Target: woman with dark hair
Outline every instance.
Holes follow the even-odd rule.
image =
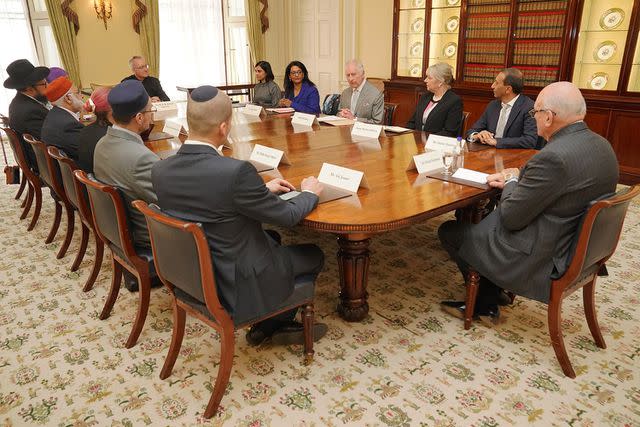
[[[286,67],[284,79],[284,84],[285,98],[281,99],[279,103],[280,107],[291,107],[300,112],[315,114],[320,114],[319,95],[318,91],[315,85],[308,77],[308,73],[304,64],[299,61],[293,61]]]
[[[98,87],[93,92],[85,105],[85,110],[93,112],[96,116],[96,121],[90,125],[82,129],[79,134],[78,161],[78,167],[88,173],[93,173],[93,166],[94,151],[98,141],[106,134],[108,127],[112,125],[113,119],[111,108],[107,98],[111,88],[103,87]]]
[[[265,107],[276,107],[281,99],[281,90],[275,81],[271,66],[268,61],[259,61],[255,66],[254,70],[257,82],[254,88],[252,103]]]

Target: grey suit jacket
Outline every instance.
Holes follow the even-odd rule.
[[[291,257],[287,251],[264,232],[262,226],[263,222],[285,227],[293,227],[316,207],[319,197],[307,191],[288,201],[284,201],[269,191],[253,165],[247,162],[221,156],[213,147],[185,144],[179,150],[177,154],[155,164],[152,169],[153,186],[158,196],[158,205],[170,215],[189,221],[201,223],[206,234],[211,252],[217,289],[223,306],[231,313],[236,324],[261,316],[275,309],[294,291],[294,279]]]
[[[77,162],[78,158],[79,135],[84,126],[68,112],[55,105],[49,112],[43,123],[41,134],[42,141],[47,145],[52,145],[61,149],[71,158]]]
[[[156,194],[153,190],[151,180],[151,167],[160,159],[147,148],[141,140],[122,130],[109,127],[105,136],[98,141],[94,153],[94,176],[101,182],[119,188],[122,193],[128,213],[135,246],[150,247],[150,241],[145,219],[141,213],[130,204],[133,200],[141,199],[148,203],[153,203],[157,202]]]
[[[384,113],[384,97],[382,93],[367,81],[363,86],[357,102],[355,111],[351,111],[359,120],[367,123],[382,124]],[[347,108],[351,109],[351,98],[353,90],[351,87],[347,87],[341,94],[339,109]]]
[[[618,162],[609,141],[589,130],[584,122],[577,122],[558,131],[541,151],[530,159],[521,172],[519,182],[506,184],[498,208],[477,225],[471,226],[459,253],[460,257],[497,285],[518,294],[543,302],[549,302],[551,278],[558,278],[566,271],[572,255],[570,250],[578,225],[590,202],[615,191],[618,178]]]

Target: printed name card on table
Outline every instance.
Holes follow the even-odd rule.
[[[322,183],[354,193],[356,193],[359,187],[370,188],[363,172],[327,163],[324,163],[318,176],[318,180]]]
[[[186,134],[187,133],[183,131],[183,127],[182,125],[179,121],[167,120],[166,120],[162,131],[174,137],[179,137],[180,133],[184,133]]]
[[[159,102],[151,103],[156,110],[153,116],[154,116],[154,120],[165,120],[170,117],[174,117],[178,115],[178,108],[176,102],[172,101],[163,101]]]
[[[251,154],[249,161],[259,163],[270,167],[273,169],[277,168],[281,163],[283,164],[290,165],[291,164],[283,151],[257,144],[256,143]]]
[[[440,136],[431,134],[428,138],[426,144],[425,148],[428,150],[440,151],[441,152],[445,151],[450,152],[455,152],[458,145],[457,138]]]
[[[311,127],[317,120],[316,116],[312,114],[301,113],[299,112],[295,112],[292,117],[292,124],[297,125],[299,125]]]
[[[378,139],[382,130],[382,126],[380,125],[370,124],[356,121],[353,126],[351,132],[352,137],[362,138],[369,139]]]
[[[418,174],[422,174],[428,172],[430,172],[441,169],[443,165],[442,162],[442,152],[438,151],[430,151],[418,155],[414,155],[406,171],[417,170]]]
[[[261,115],[263,111],[263,107],[258,105],[252,104],[246,104],[240,111],[244,114],[252,116],[259,116]]]

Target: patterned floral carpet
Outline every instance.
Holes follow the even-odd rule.
[[[316,357],[312,366],[302,366],[301,347],[249,347],[239,331],[232,378],[218,415],[210,421],[201,417],[217,371],[219,344],[211,328],[188,318],[186,337],[172,376],[163,382],[158,376],[171,338],[172,317],[168,293],[163,289],[153,289],[151,310],[137,346],[128,351],[122,344],[130,329],[137,297],[123,289],[111,317],[101,322],[97,317],[105,298],[111,274],[108,257],[93,291],[80,291],[92,263],[92,248],[77,274],[68,270],[79,244],[77,235],[65,259],[55,260],[62,233],[49,245],[43,244],[53,212],[51,200],[45,197],[44,214],[34,231],[26,232],[26,221],[19,221],[19,202],[12,199],[18,187],[0,186],[0,426],[46,425],[57,426],[163,426],[167,425],[284,426],[499,426],[531,424],[541,426],[640,426],[640,322],[637,310],[640,298],[640,203],[631,206],[618,252],[609,264],[610,277],[599,280],[597,295],[599,317],[608,348],[604,351],[595,347],[583,316],[581,294],[574,294],[565,304],[563,325],[570,357],[579,375],[574,381],[563,376],[550,345],[544,305],[520,298],[503,312],[507,321],[492,329],[476,323],[471,331],[463,331],[462,322],[443,313],[437,303],[442,299],[463,296],[460,276],[437,242],[436,228],[448,215],[414,227],[374,238],[370,279],[370,317],[358,324],[343,322],[335,313],[337,286],[336,244],[333,237],[298,229],[283,232],[285,242],[318,241],[329,257],[319,280],[316,296],[318,318],[331,326],[328,335],[316,344]]]

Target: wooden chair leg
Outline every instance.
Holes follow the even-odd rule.
[[[34,195],[34,191],[31,185],[29,185],[27,191],[27,195],[24,200],[21,206],[23,209],[22,214],[21,212],[20,220],[26,218],[31,207]]]
[[[160,373],[160,379],[164,380],[170,376],[178,356],[184,336],[186,315],[185,310],[178,306],[175,298],[174,297],[173,306],[173,329],[171,343],[164,364]]]
[[[56,201],[55,203],[55,209],[54,220],[48,236],[44,243],[48,244],[51,243],[55,237],[57,233],[61,220],[62,208],[60,203]]]
[[[33,216],[31,221],[26,231],[32,231],[38,221],[41,210],[42,202],[42,192],[38,182],[35,182],[33,188],[36,203],[35,204]]]
[[[466,330],[470,329],[473,319],[476,300],[478,292],[480,276],[478,272],[470,269],[467,280],[466,293],[465,305],[464,322],[464,329]]]
[[[560,298],[556,300],[552,298],[548,306],[548,320],[550,337],[555,354],[565,375],[571,378],[575,378],[576,376],[566,350],[561,329],[561,305],[562,301]]]
[[[94,264],[91,272],[83,288],[83,292],[86,292],[92,289],[101,268],[102,262],[103,260],[104,244],[101,239],[94,234],[96,242],[96,252],[94,260]]]
[[[101,321],[108,318],[114,305],[118,295],[122,278],[122,272],[123,268],[112,256],[112,260],[113,274],[112,278],[111,287],[104,306],[102,311],[99,317]]]
[[[597,346],[602,349],[606,348],[606,344],[602,335],[597,319],[597,315],[595,305],[595,289],[596,277],[594,277],[593,281],[583,287],[583,299],[585,314],[589,328]]]
[[[62,244],[57,254],[57,259],[60,259],[65,256],[68,249],[70,245],[74,231],[75,225],[74,220],[75,216],[74,211],[70,206],[65,206],[66,216],[67,221],[66,228],[65,236]]]
[[[148,272],[142,274],[138,273],[139,275],[138,279],[139,283],[139,299],[137,313],[129,336],[125,345],[126,348],[131,348],[136,344],[145,323],[148,311],[150,300],[150,278]]]
[[[210,418],[216,414],[225,391],[228,384],[233,364],[233,360],[235,345],[234,331],[232,330],[223,330],[221,334],[221,359],[213,391],[204,413],[204,418]]]
[[[71,271],[77,271],[84,257],[88,243],[89,236],[89,232],[88,228],[85,224],[81,222],[81,241],[80,246],[73,263],[71,267]]]
[[[17,193],[14,198],[15,200],[19,200],[25,188],[26,184],[26,178],[24,174],[25,173],[21,173],[21,179],[19,188]]]
[[[314,307],[311,303],[303,306],[302,313],[303,322],[304,330],[304,363],[309,364],[313,361],[314,353],[313,347],[314,339]]]

